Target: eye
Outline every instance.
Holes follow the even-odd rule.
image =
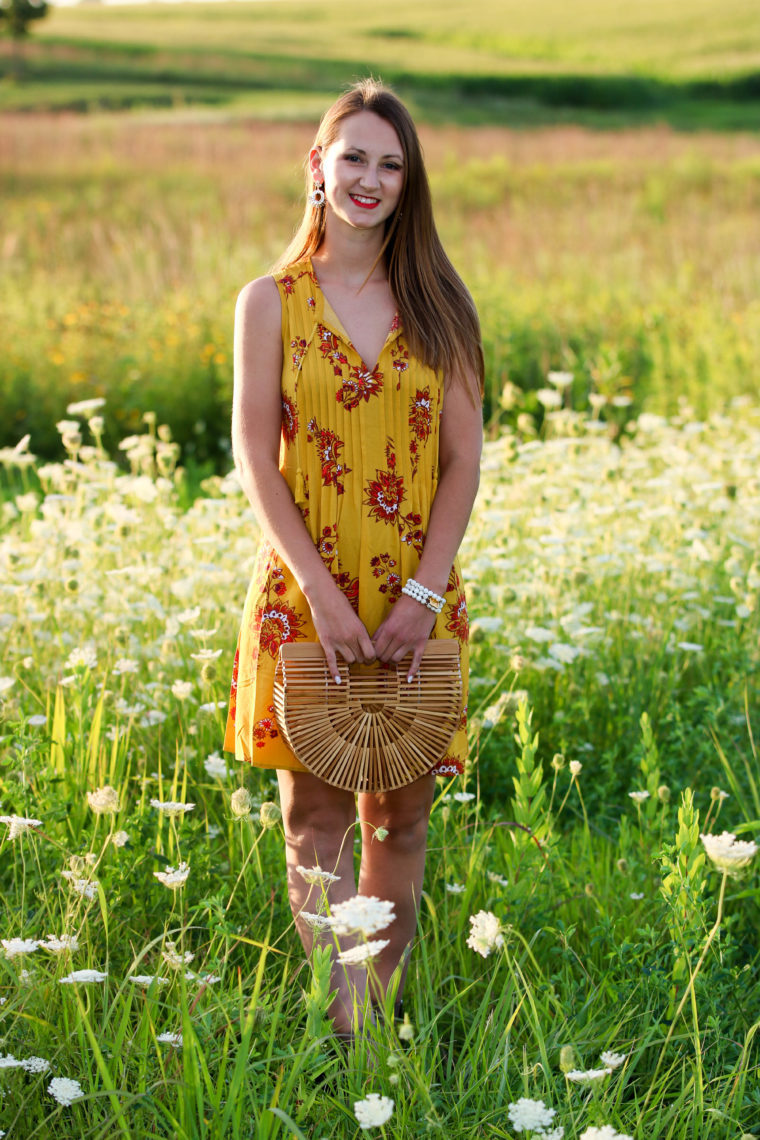
[[[399,171],[403,168],[398,164],[393,162],[389,162],[384,165],[390,170],[395,171]]]
[[[358,154],[349,154],[344,156],[348,162],[359,162],[362,160]]]

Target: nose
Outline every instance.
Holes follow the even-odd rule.
[[[361,186],[367,189],[377,189],[379,185],[379,177],[377,168],[368,162],[362,174],[361,181]]]

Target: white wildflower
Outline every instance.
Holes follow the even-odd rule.
[[[573,373],[565,371],[549,371],[547,374],[547,379],[555,388],[562,389],[569,387],[573,380]]]
[[[560,392],[553,389],[542,388],[537,390],[535,394],[539,402],[547,409],[556,409],[562,407],[562,396]]]
[[[228,772],[226,760],[216,752],[209,755],[204,762],[204,768],[208,775],[217,778],[225,778]]]
[[[461,791],[453,794],[453,798],[458,802],[462,803],[466,803],[471,801],[476,798],[475,794],[467,792]]]
[[[354,1103],[354,1112],[361,1130],[367,1130],[374,1127],[381,1127],[387,1123],[393,1113],[394,1101],[390,1098],[374,1093],[369,1093],[365,1099]]]
[[[178,1032],[174,1033],[170,1032],[165,1032],[159,1035],[158,1035],[156,1039],[159,1043],[168,1044],[175,1048],[181,1047],[183,1043],[182,1033]]]
[[[212,713],[225,708],[226,706],[226,701],[222,701],[214,702],[210,702],[204,703],[198,706],[198,711],[202,713]]]
[[[6,958],[9,959],[36,951],[41,944],[38,940],[32,939],[13,938],[9,939],[0,939]]]
[[[114,814],[120,811],[119,797],[116,789],[109,785],[99,788],[92,792],[87,791],[87,800],[90,807],[96,814]]]
[[[31,1074],[39,1074],[48,1072],[51,1067],[50,1063],[47,1059],[37,1056],[33,1056],[23,1059],[21,1065],[25,1071]]]
[[[136,673],[139,671],[139,664],[136,660],[128,658],[119,658],[114,664],[112,670],[112,674],[117,676]]]
[[[187,803],[176,801],[161,801],[154,798],[150,800],[150,805],[161,813],[170,817],[177,817],[193,810],[197,806],[193,803]]]
[[[231,795],[230,805],[233,815],[238,818],[243,818],[249,815],[253,806],[253,802],[249,792],[246,787],[240,787]]]
[[[307,868],[299,864],[295,869],[308,884],[329,884],[339,881],[340,877],[328,871],[323,870],[318,866]]]
[[[80,401],[71,403],[66,408],[67,415],[78,415],[85,416],[101,408],[105,405],[106,401],[105,397],[94,397]]]
[[[47,723],[47,716],[44,714],[34,714],[28,718],[27,722],[29,726],[36,727],[41,727]]]
[[[583,766],[581,762],[576,760],[571,760],[569,764],[569,769],[572,777],[577,777],[581,771]]]
[[[327,916],[301,910],[298,917],[304,921],[313,931],[321,931],[329,928],[331,924],[331,919]]]
[[[0,1054],[0,1070],[14,1068],[22,1067],[22,1062],[10,1054],[4,1056]]]
[[[745,841],[737,840],[735,834],[723,831],[720,835],[702,834],[700,836],[708,856],[717,869],[724,871],[730,874],[738,872],[749,865],[758,851],[758,845],[753,841]]]
[[[168,867],[166,871],[154,871],[154,876],[164,885],[168,888],[175,890],[181,888],[185,883],[189,875],[190,869],[189,864],[185,862],[180,862],[177,868]]]
[[[590,1069],[585,1071],[577,1070],[572,1070],[565,1074],[567,1079],[576,1083],[591,1084],[602,1081],[612,1073],[612,1069],[608,1066],[601,1069]]]
[[[367,937],[388,927],[395,918],[393,901],[382,900],[375,896],[365,896],[358,894],[352,898],[331,906],[330,925],[337,934],[344,935],[357,933]]]
[[[635,790],[628,793],[629,797],[637,803],[641,803],[647,800],[650,795],[649,791],[643,790]]]
[[[162,952],[162,958],[170,967],[177,970],[183,968],[194,960],[195,954],[191,951],[180,952],[176,948],[176,943],[172,941],[167,941],[166,948]]]
[[[481,910],[477,914],[470,916],[471,932],[466,944],[486,959],[494,949],[504,946],[504,939],[500,922],[496,915],[491,912]]]
[[[6,692],[16,683],[16,679],[9,676],[0,677],[0,696]]]
[[[191,696],[193,689],[193,683],[189,681],[178,680],[177,680],[172,684],[171,691],[174,697],[182,702]]]
[[[79,1082],[73,1079],[62,1077],[57,1077],[52,1079],[47,1088],[47,1092],[60,1104],[66,1106],[70,1105],[75,1101],[81,1099],[84,1095],[83,1090]]]
[[[580,1136],[580,1140],[634,1140],[629,1134],[618,1133],[615,1128],[609,1125],[604,1125],[599,1127],[593,1126],[585,1130]]]
[[[79,878],[74,871],[65,870],[60,873],[68,881],[75,892],[88,899],[93,899],[97,897],[97,890],[99,883],[98,879]]]
[[[556,1110],[546,1106],[543,1100],[536,1100],[522,1096],[515,1102],[510,1103],[508,1107],[508,1114],[512,1127],[515,1132],[540,1130],[542,1134],[546,1128],[551,1126]]]
[[[72,972],[59,980],[59,984],[94,983],[103,983],[107,977],[107,973],[91,969],[81,969]]]
[[[0,816],[0,823],[6,824],[9,828],[8,835],[8,840],[14,840],[28,831],[42,826],[41,820],[13,815],[10,816]]]
[[[170,984],[170,978],[153,975],[133,975],[129,977],[129,981],[143,989],[148,989],[155,981],[159,986]]]
[[[261,825],[264,829],[269,830],[276,828],[282,817],[282,812],[279,805],[271,801],[266,801],[261,804],[259,817]]]
[[[215,660],[219,658],[223,651],[222,649],[216,650],[206,648],[199,650],[195,653],[190,654],[192,659],[201,662],[205,662]]]
[[[444,887],[448,893],[455,894],[465,893],[466,888],[465,884],[454,882],[447,882]]]
[[[124,830],[120,830],[112,834],[111,841],[115,846],[120,848],[126,845],[129,841],[129,834]]]
[[[79,948],[79,942],[76,935],[62,934],[60,937],[50,934],[47,939],[39,943],[40,947],[56,954],[69,953],[75,953]]]
[[[85,668],[92,669],[96,667],[97,663],[97,655],[95,650],[90,647],[81,647],[72,651],[64,664],[64,668],[68,669]]]
[[[357,966],[362,967],[375,958],[386,946],[390,944],[390,940],[374,940],[345,950],[338,954],[337,962],[342,965]]]
[[[629,896],[631,900],[635,901],[639,901],[645,897],[644,892],[630,892]]]
[[[626,1059],[627,1055],[610,1051],[601,1052],[600,1060],[603,1065],[611,1069],[617,1068],[623,1064]]]

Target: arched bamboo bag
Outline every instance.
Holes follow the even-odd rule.
[[[459,722],[462,698],[462,679],[458,644],[453,638],[428,641],[418,674],[410,685],[407,678],[411,655],[398,664],[348,665],[339,659],[340,686],[330,677],[322,648],[318,643],[284,643],[280,648],[274,679],[274,706],[278,726],[290,748],[305,767],[327,783],[348,790],[376,793],[401,787],[427,773],[443,756]]]

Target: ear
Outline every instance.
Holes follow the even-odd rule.
[[[320,184],[324,183],[324,177],[322,169],[322,159],[321,148],[315,147],[309,152],[309,166],[312,177],[315,183]]]

